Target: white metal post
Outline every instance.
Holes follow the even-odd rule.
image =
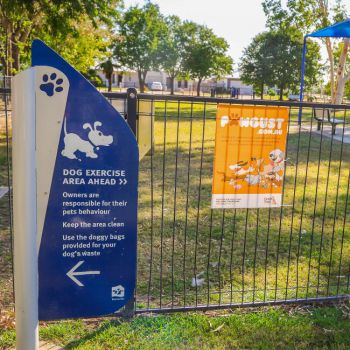
[[[16,350],[37,350],[39,346],[38,323],[38,266],[37,243],[37,216],[36,193],[36,149],[35,132],[36,128],[35,85],[35,68],[31,68],[13,78],[12,87],[12,102],[13,110],[12,114],[13,130],[13,200],[14,222],[14,263],[16,331]]]

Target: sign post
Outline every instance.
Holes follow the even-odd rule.
[[[37,234],[36,209],[36,173],[34,165],[36,161],[35,142],[35,107],[31,82],[33,71],[20,73],[14,81],[12,98],[13,110],[12,117],[13,135],[13,187],[14,237],[14,259],[16,315],[16,350],[26,350],[38,349],[39,340],[38,331],[38,262],[36,238]]]
[[[32,49],[32,68],[13,78],[14,104],[13,135],[15,267],[17,350],[35,350],[38,342],[38,320],[52,320],[83,317],[96,317],[114,313],[127,304],[134,294],[136,275],[137,211],[138,183],[138,147],[133,133],[125,120],[85,78],[42,42],[35,40]]]

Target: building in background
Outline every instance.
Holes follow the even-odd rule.
[[[231,91],[233,87],[238,90],[240,95],[253,95],[253,90],[252,86],[246,85],[237,77],[232,76],[228,76],[218,80],[214,78],[207,79],[202,81],[201,86],[201,91],[210,93],[211,90],[216,88]],[[134,71],[114,71],[112,78],[112,87],[121,88],[128,88],[132,87],[139,88],[138,74]],[[170,84],[170,78],[167,73],[160,71],[148,71],[146,78],[146,84],[149,89],[153,82],[160,82],[165,90],[169,91],[171,87]],[[193,80],[175,79],[174,84],[174,91],[181,92],[196,91],[197,82]],[[102,70],[97,71],[98,76],[102,79],[103,83],[107,86],[108,82]]]

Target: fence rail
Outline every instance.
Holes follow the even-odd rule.
[[[350,135],[350,106],[276,101],[246,100],[181,96],[138,94],[134,89],[125,93],[104,93],[105,97],[126,117],[138,140],[140,149],[138,240],[138,279],[133,308],[136,313],[217,309],[226,307],[297,303],[340,299],[348,296],[350,284],[350,208],[349,201]],[[285,177],[283,185],[283,205],[279,208],[241,209],[210,209],[215,135],[215,122],[217,106],[221,103],[239,105],[288,107],[289,117]],[[0,299],[0,305],[11,306],[11,243],[10,197],[5,196],[0,202],[0,288],[6,292]],[[6,127],[0,137],[0,186],[11,186],[10,159],[9,149],[11,139],[9,89],[0,91],[3,97],[0,112],[0,119]],[[314,108],[331,110],[332,117],[342,121],[336,127],[335,136],[328,121],[322,122],[319,131],[313,113]],[[297,124],[300,110],[302,114],[301,124]]]

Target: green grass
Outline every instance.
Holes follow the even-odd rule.
[[[190,313],[182,314],[151,316],[139,316],[128,322],[120,319],[100,321],[70,321],[51,323],[40,327],[40,339],[64,346],[65,349],[88,350],[140,349],[144,350],[191,349],[211,350],[228,349],[338,349],[349,349],[350,333],[349,310],[347,305],[335,307],[283,309],[281,308],[251,311],[247,313],[239,310],[233,313],[220,313],[216,315],[194,314]],[[0,331],[0,350],[8,349],[14,344],[15,338],[14,331]]]
[[[283,209],[221,210],[210,211],[211,188],[214,146],[216,104],[164,102],[155,102],[154,156],[146,155],[140,163],[139,187],[138,270],[137,304],[139,308],[168,307],[198,304],[234,303],[331,295],[348,293],[348,282],[350,259],[349,205],[345,209],[346,193],[350,162],[350,147],[324,137],[321,143],[320,137],[303,129],[299,133],[295,125],[298,109],[291,110],[292,126],[289,133],[284,203]],[[0,284],[5,291],[0,299],[6,300],[7,305],[11,299],[10,260],[10,240],[8,228],[7,200],[5,197],[0,203],[3,212],[0,231],[1,269]],[[4,136],[0,144],[1,185],[6,183],[6,146]],[[203,286],[192,287],[192,278],[199,274],[204,278]],[[309,120],[312,111],[306,110],[302,118]]]
[[[0,290],[1,288],[0,297],[0,310],[2,309],[11,308],[13,304],[12,283],[12,273],[11,242],[11,237],[9,227],[9,220],[8,197],[6,194],[0,201]],[[7,141],[3,130],[0,129],[0,186],[7,186],[8,171],[7,168],[8,164],[7,159]]]
[[[284,202],[286,206],[281,209],[224,210],[210,210],[211,187],[214,145],[216,104],[206,104],[206,119],[203,123],[204,105],[172,102],[158,102],[155,106],[155,143],[153,157],[145,156],[140,165],[139,225],[138,290],[139,307],[176,306],[213,303],[236,303],[311,296],[322,296],[348,292],[348,275],[350,255],[349,205],[345,211],[346,192],[350,161],[350,147],[324,137],[322,143],[319,136],[302,129],[299,134],[296,126],[297,110],[291,113],[292,125],[288,141],[288,164],[286,175]],[[191,287],[192,278],[199,274],[206,280],[200,288]],[[312,115],[304,114],[305,121]],[[149,186],[152,179],[154,187]],[[180,119],[176,117],[180,110]],[[342,163],[339,168],[341,153]],[[295,165],[298,159],[298,170]]]
[[[304,129],[299,133],[295,125],[298,109],[291,110],[292,127],[288,136],[287,164],[284,200],[285,206],[280,209],[264,209],[210,210],[211,187],[214,147],[216,105],[198,103],[191,107],[189,103],[155,102],[154,156],[147,155],[140,161],[139,186],[138,268],[137,308],[173,307],[200,304],[235,303],[344,294],[348,293],[350,257],[350,205],[345,206],[350,163],[350,146],[325,138],[321,141],[319,136]],[[110,322],[106,321],[93,327],[88,323],[77,321],[52,324],[42,328],[42,338],[58,343],[67,344],[73,349],[106,349],[121,348],[160,349],[175,348],[182,349],[289,348],[294,349],[329,348],[332,343],[336,349],[345,349],[348,342],[348,322],[337,308],[316,309],[310,314],[296,313],[291,316],[282,310],[207,319],[201,315],[162,316],[151,318],[139,317],[129,323]],[[1,217],[0,226],[0,307],[11,308],[11,262],[7,199],[0,200]],[[6,185],[6,144],[3,136],[0,141],[0,185]],[[13,331],[1,332],[0,344],[13,343]],[[199,288],[191,287],[192,278],[199,273],[205,281]],[[310,122],[311,111],[306,110],[303,119]],[[212,333],[223,322],[223,328]]]

